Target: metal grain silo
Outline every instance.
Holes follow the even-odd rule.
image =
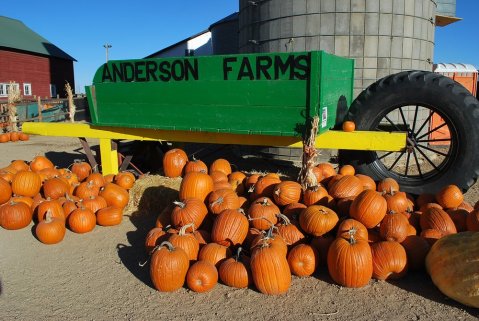
[[[216,55],[234,54],[238,53],[238,13],[234,13],[216,22],[209,27],[210,32],[211,32],[213,48],[213,54]]]
[[[434,43],[434,22],[436,3],[430,0],[271,0],[240,0],[239,25],[239,49],[241,53],[258,52],[282,52],[289,51],[322,50],[338,55],[355,59],[355,96],[365,88],[378,79],[403,70],[432,70],[432,63]]]

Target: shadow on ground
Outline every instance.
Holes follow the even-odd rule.
[[[170,201],[158,201],[169,197],[164,195],[176,195],[178,191],[168,187],[162,186],[155,186],[146,188],[140,200],[136,211],[127,216],[136,229],[128,232],[127,233],[128,244],[117,244],[118,256],[125,267],[138,279],[145,284],[154,289],[149,272],[149,257],[145,250],[145,242],[146,236],[151,229],[155,227],[155,222],[157,217]]]

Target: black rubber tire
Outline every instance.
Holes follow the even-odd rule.
[[[394,177],[399,183],[402,190],[417,195],[421,193],[435,193],[442,187],[449,184],[455,184],[465,192],[475,183],[479,174],[479,102],[470,92],[461,85],[449,78],[436,73],[423,71],[405,71],[380,79],[361,93],[351,105],[347,118],[355,121],[357,130],[375,130],[383,117],[393,110],[398,109],[402,106],[422,106],[439,114],[447,123],[451,132],[451,146],[447,156],[441,165],[440,170],[423,177],[415,177],[400,175],[384,166],[375,151],[351,151],[341,150],[338,155],[340,164],[352,164],[358,172],[368,175],[377,181],[387,177]]]

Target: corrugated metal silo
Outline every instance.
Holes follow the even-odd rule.
[[[279,52],[313,50],[323,50],[338,55],[355,59],[355,79],[354,90],[356,95],[376,80],[385,76],[404,70],[432,70],[432,63],[434,43],[434,22],[436,3],[431,0],[330,0],[325,1],[313,0],[240,0],[239,25],[239,49],[241,53],[256,52]]]

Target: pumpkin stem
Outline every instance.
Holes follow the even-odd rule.
[[[266,206],[270,206],[270,205],[267,198],[265,196],[261,202],[261,205]]]
[[[181,209],[185,208],[186,204],[183,202],[178,201],[174,201],[173,204],[180,207]]]
[[[219,197],[214,201],[210,203],[210,206],[213,206],[217,204],[222,204],[224,202],[224,198],[221,196]]]
[[[355,244],[356,242],[355,237],[355,233],[356,235],[357,229],[355,227],[351,227],[348,232],[349,234],[349,238],[350,244]]]
[[[186,234],[186,230],[191,227],[194,233],[195,228],[195,224],[194,223],[190,223],[188,224],[187,224],[180,228],[180,230],[178,234],[178,235],[183,236]]]
[[[242,247],[238,247],[237,251],[235,255],[235,261],[238,262],[240,258],[240,254],[242,251],[243,250]]]
[[[283,214],[279,213],[280,214],[276,214],[277,217],[281,219],[286,226],[291,224],[291,222],[287,216]]]
[[[172,245],[173,244],[167,241],[162,242],[159,246],[157,246],[158,248],[163,247],[165,247],[171,252],[175,250],[175,247]],[[156,250],[154,248],[151,253],[152,253]]]
[[[48,209],[46,213],[44,218],[44,222],[48,223],[52,222],[52,214],[51,209]]]

